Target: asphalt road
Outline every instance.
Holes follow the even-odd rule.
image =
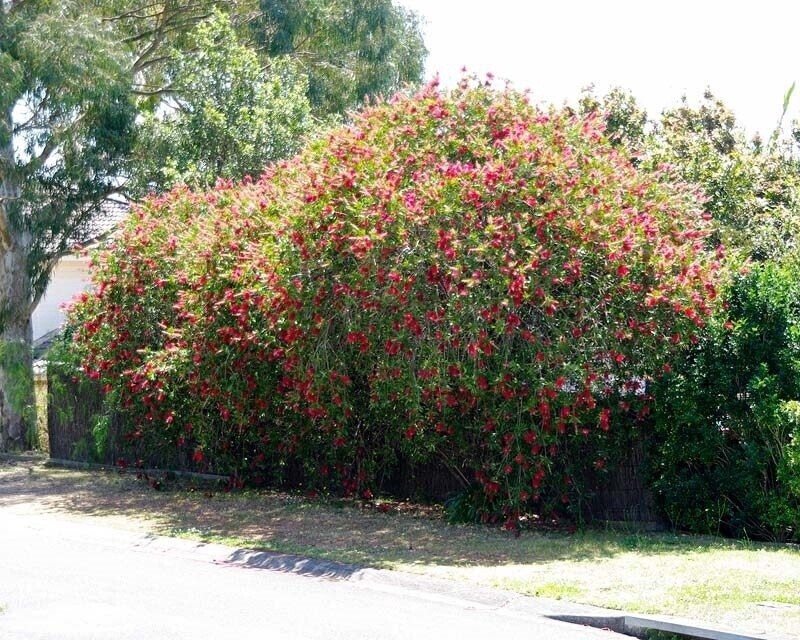
[[[29,513],[21,506],[0,508],[0,637],[4,640],[51,640],[288,639],[332,639],[487,638],[609,640],[628,638],[612,632],[554,621],[541,616],[540,604],[534,599],[501,592],[427,580],[381,571],[361,570],[272,554],[257,554],[220,546],[146,535],[115,529],[88,519],[74,520],[58,514]]]

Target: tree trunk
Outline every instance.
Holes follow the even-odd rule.
[[[29,230],[20,227],[19,215],[16,224],[10,208],[18,205],[20,193],[19,182],[13,171],[14,161],[13,139],[9,136],[4,145],[0,149],[0,451],[25,448],[30,445],[26,423],[35,427],[35,398],[33,380],[31,315],[33,310],[28,262],[32,239]],[[12,132],[13,118],[10,108],[0,126]]]
[[[12,244],[2,248],[0,258],[0,451],[27,448],[30,444],[27,425],[35,426],[35,398],[33,381],[31,299],[27,265],[29,245],[29,234],[11,234]]]
[[[27,449],[31,444],[29,434],[36,423],[32,357],[32,330],[29,313],[27,318],[16,315],[6,321],[0,340],[0,451]]]

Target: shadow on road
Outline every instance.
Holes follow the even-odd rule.
[[[328,561],[314,560],[298,556],[265,552],[254,552],[243,550],[236,550],[226,561],[248,568],[256,568],[295,574],[304,576],[331,579],[348,579],[362,569],[357,566]]]

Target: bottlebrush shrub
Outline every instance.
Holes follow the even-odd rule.
[[[152,199],[135,212],[114,245],[96,255],[93,262],[95,290],[81,295],[70,310],[69,321],[73,326],[76,350],[82,355],[84,373],[103,384],[110,409],[124,412],[136,426],[129,435],[132,453],[147,458],[177,447],[180,458],[189,458],[195,468],[258,479],[264,457],[261,446],[270,439],[264,430],[264,416],[271,413],[278,366],[265,348],[277,341],[270,333],[279,329],[281,306],[270,307],[279,293],[274,287],[273,259],[268,250],[270,223],[262,218],[264,187],[220,183],[214,191],[201,195],[181,188],[162,198]]]
[[[513,527],[520,515],[550,501],[570,501],[582,470],[603,467],[616,411],[639,411],[643,381],[663,367],[672,348],[690,340],[711,310],[718,262],[703,250],[709,224],[696,192],[662,174],[645,174],[608,144],[598,119],[533,107],[522,94],[467,80],[447,94],[433,86],[369,109],[292,159],[267,171],[256,184],[222,185],[204,195],[180,190],[142,207],[113,249],[101,258],[95,277],[98,287],[72,313],[88,374],[100,377],[125,407],[142,415],[139,437],[192,444],[199,458],[233,453],[241,469],[259,459],[269,468],[299,460],[309,482],[368,496],[399,455],[418,461],[438,458],[477,484],[484,518],[503,518]]]

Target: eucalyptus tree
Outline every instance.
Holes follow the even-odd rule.
[[[316,115],[340,113],[360,106],[370,97],[392,93],[406,84],[420,83],[427,53],[422,34],[420,16],[390,0],[259,0],[259,10],[249,23],[254,38],[270,57],[290,56],[298,63],[309,79],[308,96]]]
[[[31,0],[3,0],[0,16],[0,423],[0,449],[21,447],[26,439],[24,414],[32,405],[31,347],[31,314],[46,287],[52,267],[73,241],[81,238],[103,199],[117,190],[123,161],[130,152],[136,111],[131,92],[133,56],[129,49],[119,46],[114,29],[101,15],[75,3]]]
[[[218,178],[239,179],[247,175],[258,176],[269,163],[290,156],[299,150],[305,136],[313,127],[310,105],[306,96],[308,83],[290,58],[260,59],[256,51],[245,43],[236,31],[229,15],[216,11],[210,17],[197,25],[188,35],[184,44],[193,54],[176,56],[164,65],[164,80],[170,91],[164,94],[158,108],[143,115],[133,172],[133,192],[162,191],[180,182],[202,188],[212,186]]]

